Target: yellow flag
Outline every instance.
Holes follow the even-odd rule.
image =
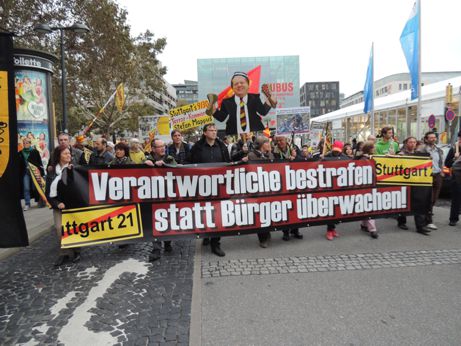
[[[123,108],[125,101],[125,96],[123,83],[120,83],[117,88],[116,91],[115,103],[118,110],[119,111],[121,112]]]

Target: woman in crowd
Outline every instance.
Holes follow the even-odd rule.
[[[274,156],[271,151],[271,145],[269,139],[261,136],[256,138],[255,142],[253,144],[253,150],[248,153],[248,159],[252,161],[267,161],[274,160]],[[269,231],[259,232],[257,233],[259,240],[261,248],[267,248],[268,244],[271,238],[271,235]]]
[[[61,249],[61,245],[62,209],[66,208],[66,206],[63,202],[63,195],[65,187],[62,181],[62,174],[65,169],[72,169],[71,161],[72,159],[70,150],[68,145],[59,145],[53,152],[53,156],[52,161],[55,165],[49,165],[47,170],[46,189],[46,196],[49,203],[53,209],[53,213],[56,235],[56,240],[60,249],[58,259],[55,263],[55,266],[59,266],[68,261],[77,262],[80,258],[80,252],[78,248],[65,249]]]
[[[131,138],[130,145],[129,156],[132,162],[136,164],[141,164],[147,159],[143,150],[141,150],[141,146],[139,141],[137,138],[133,138],[132,140]]]
[[[24,137],[23,142],[23,149],[18,153],[19,157],[19,167],[20,171],[19,177],[21,178],[25,203],[24,210],[25,211],[29,210],[31,201],[31,193],[35,190],[33,186],[31,175],[28,164],[30,163],[36,166],[39,170],[42,177],[44,176],[44,170],[40,154],[32,145],[31,139]],[[34,197],[38,200],[40,199],[37,193]]]
[[[114,149],[115,151],[115,155],[114,159],[110,162],[110,165],[120,165],[133,164],[133,162],[130,158],[130,151],[128,145],[123,142],[120,142],[115,145]]]
[[[343,154],[352,159],[354,156],[353,152],[352,145],[348,143],[346,143],[343,148]]]
[[[356,156],[357,161],[358,160],[367,160],[371,159],[371,157],[375,152],[375,146],[373,142],[369,141],[368,141],[363,144],[363,146],[360,155]],[[371,219],[366,219],[361,221],[361,229],[366,232],[369,232],[370,236],[374,239],[378,239],[378,234],[376,226],[375,220]]]

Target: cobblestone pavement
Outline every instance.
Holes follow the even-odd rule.
[[[80,262],[55,269],[53,263],[56,257],[56,250],[50,246],[53,241],[51,236],[44,236],[31,246],[0,262],[0,345],[26,344],[31,345],[54,345],[58,344],[75,345],[184,345],[188,344],[191,307],[194,241],[173,241],[173,254],[163,254],[159,261],[150,264],[147,259],[152,247],[150,243],[133,244],[123,249],[113,245],[105,245],[83,248]]]
[[[214,262],[202,263],[202,278],[250,275],[287,274],[298,273],[339,271],[350,270],[358,270],[423,266],[447,264],[457,264],[461,263],[461,249],[454,249],[450,250],[428,250],[375,253],[332,255],[306,257],[304,256],[231,260]]]

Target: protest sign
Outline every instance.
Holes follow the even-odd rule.
[[[310,107],[297,107],[295,108],[280,108],[276,109],[276,115],[277,127],[276,131],[277,135],[307,134],[309,133],[310,111]]]
[[[254,233],[262,229],[271,231],[286,228],[374,218],[395,214],[411,212],[411,195],[421,187],[397,186],[378,186],[374,160],[350,161],[276,162],[267,163],[255,162],[240,165],[220,164],[188,165],[179,167],[163,167],[155,168],[131,165],[109,168],[78,166],[74,168],[63,198],[65,203],[73,209],[63,211],[63,246],[69,247],[129,239],[150,241],[154,239],[169,239]],[[415,177],[410,175],[406,181],[410,184]]]
[[[171,117],[171,123],[174,130],[182,131],[202,126],[213,122],[213,117],[207,115],[206,111],[209,104],[208,100],[203,100],[198,102],[184,106],[171,109],[169,113]]]

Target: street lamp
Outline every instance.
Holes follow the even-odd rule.
[[[78,34],[84,34],[89,32],[90,30],[85,24],[79,23],[75,23],[71,26],[66,27],[62,26],[50,26],[47,24],[39,24],[34,27],[34,31],[39,33],[46,34],[59,30],[60,32],[61,61],[62,77],[62,115],[63,117],[62,130],[65,131],[67,130],[67,113],[66,90],[66,72],[64,56],[64,31],[70,31],[74,32]]]

